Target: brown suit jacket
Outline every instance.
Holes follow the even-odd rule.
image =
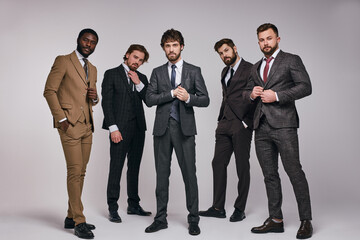
[[[54,127],[59,127],[59,120],[66,118],[70,124],[74,125],[84,113],[90,117],[89,121],[93,123],[92,106],[98,104],[87,98],[87,87],[96,88],[97,76],[97,69],[88,61],[88,79],[89,83],[87,82],[85,72],[74,50],[71,54],[57,57],[52,67],[47,79],[44,92],[44,96],[47,101],[54,119]]]

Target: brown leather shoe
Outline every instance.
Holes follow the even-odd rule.
[[[296,236],[297,239],[307,239],[312,237],[313,230],[312,225],[310,220],[305,220],[301,221],[301,224]]]
[[[264,224],[258,227],[253,227],[251,230],[251,232],[256,233],[263,233],[274,232],[279,233],[284,232],[283,222],[278,223],[274,222],[271,218],[269,218],[265,220]]]

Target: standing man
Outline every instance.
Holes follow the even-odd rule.
[[[138,181],[140,164],[143,152],[145,136],[146,126],[144,111],[142,101],[145,100],[145,96],[148,83],[147,77],[136,70],[145,62],[147,62],[149,55],[144,46],[136,44],[132,44],[128,49],[123,58],[124,62],[118,67],[106,71],[102,85],[102,106],[104,114],[103,129],[108,129],[110,132],[110,166],[107,190],[107,199],[109,214],[109,220],[113,222],[122,222],[118,212],[119,207],[117,203],[120,193],[120,183],[121,175],[126,156],[128,157],[127,184],[128,204],[127,213],[143,216],[148,216],[152,213],[144,211],[139,204],[140,199],[138,193]]]
[[[194,235],[200,234],[198,208],[198,191],[195,160],[195,143],[196,127],[193,106],[200,107],[206,107],[210,104],[208,94],[200,68],[183,61],[181,57],[181,52],[184,47],[184,40],[182,35],[178,30],[170,29],[163,34],[161,41],[161,45],[168,59],[167,63],[153,70],[146,96],[147,104],[150,106],[157,105],[156,114],[153,133],[154,137],[154,151],[156,172],[157,176],[156,187],[157,213],[152,224],[144,230],[148,233],[167,228],[167,214],[168,192],[171,160],[173,148],[177,157],[184,181],[186,194],[186,204],[188,211],[189,234]]]
[[[92,106],[97,104],[98,98],[96,87],[97,75],[97,69],[87,59],[94,51],[99,39],[97,33],[91,29],[83,29],[79,34],[77,40],[77,49],[68,55],[57,57],[48,76],[44,92],[44,97],[46,98],[54,120],[54,127],[58,129],[65,156],[67,169],[68,211],[64,227],[67,228],[74,228],[74,234],[81,238],[90,239],[94,237],[91,230],[95,229],[95,225],[87,224],[83,211],[83,206],[81,201],[81,197],[86,169],[89,160],[92,143],[92,133],[94,129]]]
[[[248,84],[248,80],[252,64],[241,58],[238,54],[237,49],[232,40],[226,38],[217,42],[214,47],[215,50],[226,65],[221,74],[221,83],[223,91],[223,98],[218,119],[218,125],[216,131],[216,138],[214,158],[212,162],[213,174],[213,205],[206,211],[200,211],[198,215],[209,217],[226,218],[226,213],[224,208],[225,202],[227,179],[227,169],[232,153],[235,154],[236,167],[238,178],[238,196],[234,205],[235,210],[230,218],[231,223],[243,220],[246,217],[244,212],[249,191],[250,177],[250,166],[249,161],[252,136],[253,104],[244,98],[245,91]]]
[[[283,221],[283,217],[281,209],[282,199],[281,185],[278,170],[278,155],[280,155],[285,171],[289,177],[294,190],[298,206],[301,224],[296,237],[300,239],[310,238],[312,235],[312,226],[311,221],[312,217],[308,184],[299,159],[299,150],[297,130],[299,126],[299,120],[295,105],[295,101],[311,94],[312,89],[309,76],[302,61],[299,56],[284,52],[280,50],[278,45],[280,41],[277,27],[269,22],[258,27],[257,32],[259,46],[264,55],[263,59],[256,63],[252,69],[251,73],[250,84],[254,85],[253,89],[250,95],[251,100],[256,102],[256,108],[254,116],[255,142],[256,151],[259,162],[263,172],[267,192],[269,212],[269,217],[262,226],[251,228],[253,233],[284,232]]]

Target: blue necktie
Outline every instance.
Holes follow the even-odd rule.
[[[172,103],[172,104],[170,112],[170,116],[178,122],[180,122],[179,116],[178,111],[179,113],[179,101],[176,97]],[[175,72],[176,65],[174,64],[170,67],[172,68],[171,75],[171,84],[173,89],[175,89],[175,88],[176,70]]]
[[[173,89],[175,89],[176,72],[175,70],[176,66],[174,63],[171,67],[172,68],[171,77],[171,84]]]

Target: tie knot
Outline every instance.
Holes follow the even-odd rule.
[[[267,58],[266,61],[267,64],[271,62],[272,59],[274,59],[274,57],[269,57],[271,58]]]
[[[176,65],[174,64],[170,66],[172,67],[171,68],[174,70],[176,67]]]

